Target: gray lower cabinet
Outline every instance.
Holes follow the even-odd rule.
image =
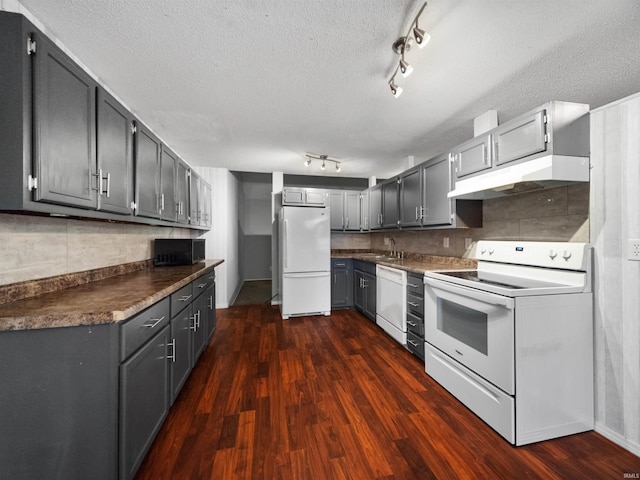
[[[0,423],[2,430],[0,437],[0,479],[29,480],[36,478],[126,480],[133,478],[179,392],[215,327],[214,273],[210,272],[172,294],[123,322],[73,327],[10,331],[0,331]],[[205,326],[194,335],[193,311],[199,311]],[[194,304],[191,288],[205,283]]]
[[[170,406],[170,372],[169,361],[170,327],[167,325],[146,343],[121,365],[120,372],[120,479],[129,479],[133,477],[152,443],[165,418]]]
[[[354,303],[353,292],[354,292],[353,269],[353,261],[350,259],[341,259],[335,258],[331,260],[332,287],[331,288],[331,309],[352,308]]]
[[[192,359],[194,366],[197,361],[205,346],[208,339],[206,325],[206,295],[201,295],[193,301],[191,316],[191,327],[193,339]]]
[[[407,277],[406,300],[407,348],[415,355],[423,360],[425,359],[424,348],[425,348],[424,329],[424,289],[423,276],[412,272],[408,272]]]
[[[358,260],[354,260],[354,305],[357,310],[362,313],[368,318],[374,322],[376,321],[376,285],[375,264]]]

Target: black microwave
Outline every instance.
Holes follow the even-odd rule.
[[[155,239],[154,244],[154,265],[159,266],[184,265],[193,264],[205,259],[205,239]]]

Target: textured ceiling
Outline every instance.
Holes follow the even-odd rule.
[[[423,2],[406,0],[135,0],[21,0],[22,4],[132,110],[168,144],[192,165],[224,167],[242,171],[337,175],[331,168],[321,173],[318,164],[303,166],[305,151],[343,159],[341,176],[388,177],[403,170],[412,154],[417,162],[428,159],[473,136],[473,118],[492,108],[504,121],[552,99],[589,103],[593,108],[640,91],[640,3],[636,0],[430,0],[419,24],[433,36],[423,50],[412,49],[406,58],[416,68],[410,77],[398,80],[405,92],[396,100],[386,85],[398,59],[390,45],[406,31]]]

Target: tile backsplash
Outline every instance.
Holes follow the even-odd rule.
[[[376,250],[388,250],[389,246],[384,243],[384,238],[394,238],[396,249],[407,252],[460,257],[468,256],[472,251],[465,244],[474,244],[478,240],[566,241],[579,242],[589,242],[589,184],[585,183],[484,200],[483,205],[483,227],[468,229],[402,230],[365,234],[350,234],[336,233],[332,234],[332,249],[357,249],[368,248]]]
[[[162,227],[78,220],[61,218],[10,214],[0,214],[0,286],[13,283],[145,260],[152,258],[152,240],[156,238],[180,238],[194,236],[199,233],[182,228]]]

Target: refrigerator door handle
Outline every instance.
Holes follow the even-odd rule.
[[[283,234],[284,254],[284,265],[285,269],[288,268],[288,254],[287,233],[287,227],[288,223],[287,219],[284,219],[284,230]]]

